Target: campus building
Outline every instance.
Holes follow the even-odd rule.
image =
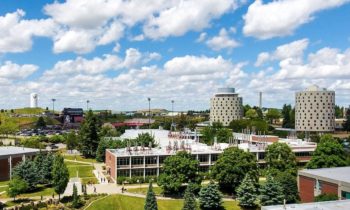
[[[350,199],[350,167],[337,167],[333,168],[311,169],[305,169],[298,172],[298,186],[301,202],[313,202],[315,197],[321,194],[334,194],[338,195],[339,199]]]
[[[297,131],[310,132],[331,132],[335,130],[335,92],[327,90],[324,88],[320,88],[314,84],[308,88],[304,91],[297,92],[295,96],[295,128]]]
[[[157,132],[153,130],[156,141],[159,147],[155,148],[151,148],[146,146],[131,146],[120,149],[106,149],[106,165],[108,173],[113,180],[117,180],[118,177],[131,177],[136,176],[140,177],[153,176],[158,176],[161,172],[164,161],[168,156],[174,155],[179,151],[187,151],[196,159],[200,162],[200,171],[205,172],[210,172],[210,167],[214,165],[217,160],[219,155],[228,147],[235,146],[252,153],[256,158],[261,167],[265,167],[265,150],[268,145],[274,142],[283,142],[290,146],[297,158],[299,164],[303,165],[310,160],[312,154],[316,148],[316,143],[306,142],[299,139],[280,139],[275,136],[271,136],[250,134],[234,133],[230,143],[215,143],[211,146],[198,142],[198,138],[188,135],[184,133],[172,132],[161,130]],[[146,129],[144,130],[138,130],[138,132],[150,131]],[[127,129],[126,133],[130,133]],[[126,136],[130,139],[130,135]]]
[[[338,201],[333,201],[315,202],[311,203],[293,204],[279,205],[267,206],[263,206],[262,205],[261,210],[349,210],[350,202],[350,200],[336,200]]]
[[[39,149],[35,149],[29,148],[19,147],[7,146],[5,147],[0,147],[0,181],[2,181],[11,179],[12,170],[17,164],[23,160],[30,159],[34,157],[39,151]]]
[[[228,126],[231,121],[234,120],[241,119],[243,116],[243,107],[242,105],[243,101],[242,97],[239,97],[234,88],[219,88],[218,91],[210,101],[210,121],[211,123],[216,122],[221,122],[224,126]]]

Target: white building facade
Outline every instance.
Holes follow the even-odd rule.
[[[243,104],[242,106],[243,101],[242,97],[239,97],[234,88],[219,88],[218,91],[211,100],[210,103],[210,121],[211,123],[216,122],[221,122],[224,126],[228,126],[231,121],[234,120],[241,119],[243,116]]]
[[[330,132],[334,131],[335,127],[335,92],[327,90],[324,88],[319,88],[318,86],[314,85],[303,91],[297,92],[295,96],[295,128],[297,131],[312,132]]]

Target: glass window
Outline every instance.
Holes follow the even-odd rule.
[[[146,157],[145,162],[146,160],[146,165],[153,165],[157,164],[157,156],[148,156],[150,157]]]
[[[130,173],[129,169],[124,170],[126,169],[118,169],[117,172],[117,176],[120,177],[128,177],[130,176],[129,172]]]
[[[145,158],[141,157],[132,157],[132,165],[143,165],[143,159]]]

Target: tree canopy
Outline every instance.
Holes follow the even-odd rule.
[[[163,190],[164,194],[174,194],[179,193],[181,188],[182,184],[191,183],[195,184],[200,185],[202,178],[198,173],[199,167],[199,161],[194,159],[188,152],[181,151],[174,155],[170,156],[165,159],[162,170],[163,170],[162,174],[158,177],[158,184]]]
[[[239,202],[239,205],[243,207],[248,207],[248,208],[252,207],[256,207],[258,203],[259,192],[258,191],[258,183],[256,179],[257,178],[253,178],[248,174],[246,174],[246,175],[242,182],[237,189],[237,197],[236,197]]]
[[[218,185],[211,181],[207,186],[203,186],[200,191],[199,194],[199,200],[200,208],[203,210],[221,210],[223,201],[222,200],[222,195],[220,191],[219,190]]]
[[[330,134],[326,134],[321,137],[320,142],[312,156],[311,160],[308,162],[307,167],[308,168],[314,169],[319,168],[323,168],[336,167],[345,166],[348,164],[346,154],[342,145],[333,138]]]
[[[29,190],[34,190],[39,182],[39,178],[40,178],[38,173],[37,168],[34,162],[30,160],[25,160],[27,161],[22,161],[14,167],[13,172],[13,176],[21,179],[27,183],[28,189]]]
[[[283,189],[280,183],[272,177],[268,175],[266,183],[260,188],[260,201],[261,205],[266,205],[264,206],[272,205],[283,204],[285,198],[283,193]]]
[[[270,121],[271,125],[275,119],[276,120],[280,118],[281,114],[279,111],[279,110],[272,108],[270,109],[268,109],[268,111],[266,115],[266,118]]]
[[[53,187],[56,193],[59,194],[59,197],[65,190],[69,180],[69,174],[67,166],[64,164],[64,160],[62,156],[58,155],[56,155],[54,159],[52,173],[52,181]]]
[[[27,182],[17,177],[14,177],[9,183],[7,192],[8,196],[13,197],[15,201],[15,198],[15,197],[27,191],[28,187],[28,186]]]
[[[79,134],[79,138],[81,145],[80,144],[80,149],[84,157],[95,157],[96,155],[96,151],[98,146],[99,140],[99,136],[98,134],[101,126],[99,121],[97,117],[93,115],[93,111],[89,110],[80,128]]]
[[[226,149],[220,154],[218,159],[212,169],[212,175],[219,183],[220,188],[226,191],[231,192],[235,192],[237,187],[239,186],[241,182],[244,178],[247,173],[249,173],[257,179],[257,164],[255,156],[251,152],[247,152],[235,147],[231,147]]]
[[[276,142],[266,147],[265,159],[268,169],[270,173],[275,174],[276,172],[280,172],[287,171],[292,174],[296,175],[297,169],[297,163],[295,155],[292,151],[290,147],[285,143],[282,143]]]

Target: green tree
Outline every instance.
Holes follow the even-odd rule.
[[[345,132],[346,131],[349,132],[350,130],[350,109],[348,109],[346,113],[346,120],[343,124],[343,128]]]
[[[335,107],[335,117],[338,118],[343,118],[343,107],[341,107],[337,105]]]
[[[243,113],[246,118],[245,113],[252,108],[249,104],[247,104],[243,106]]]
[[[335,141],[333,137],[329,134],[328,134],[321,136],[320,142],[317,146],[317,147],[306,167],[311,169],[322,168],[336,167],[345,166],[347,165],[347,159],[346,154],[343,147],[339,142]]]
[[[216,133],[217,141],[219,143],[227,143],[229,142],[229,138],[233,136],[232,131],[230,129],[224,128],[220,128],[222,129],[218,129]]]
[[[299,195],[297,183],[297,178],[291,174],[287,171],[283,172],[280,172],[276,177],[276,181],[278,181],[280,183],[283,190],[283,193],[287,203],[296,203],[299,199]]]
[[[0,121],[0,133],[1,135],[5,135],[7,137],[8,135],[12,135],[16,133],[19,129],[18,123],[17,125],[12,119],[2,116],[1,120]]]
[[[45,128],[46,127],[46,123],[43,117],[41,116],[40,116],[37,121],[35,127],[38,128]]]
[[[98,135],[100,128],[100,123],[97,117],[93,115],[92,109],[91,111],[90,109],[87,113],[83,123],[80,128],[79,134],[79,138],[81,145],[80,144],[80,149],[84,157],[93,157],[93,159],[96,155],[96,151],[98,146],[99,140],[99,135]]]
[[[218,185],[211,181],[207,186],[202,187],[199,193],[199,200],[200,208],[204,210],[218,210],[222,209],[222,203],[223,203],[222,199],[222,195],[218,188]]]
[[[283,193],[283,189],[280,183],[270,176],[268,176],[267,179],[266,183],[260,188],[260,201],[261,205],[265,206],[272,205],[283,204],[285,198]]]
[[[258,114],[256,110],[254,109],[250,109],[245,113],[245,117],[251,119],[257,119],[258,118]]]
[[[67,147],[68,150],[72,150],[77,148],[78,144],[77,136],[75,132],[74,131],[70,131],[69,133],[64,136]]]
[[[293,111],[291,105],[284,104],[282,110],[282,116],[283,118],[282,127],[287,128],[293,128],[294,126],[294,115],[295,111]]]
[[[199,167],[199,161],[192,158],[190,154],[184,151],[180,151],[175,155],[170,156],[165,159],[162,170],[163,170],[162,174],[158,177],[158,184],[163,190],[164,194],[174,194],[179,193],[181,188],[182,184],[191,183],[198,185],[200,185],[202,178],[198,173]]]
[[[251,121],[247,119],[241,119],[239,120],[234,120],[230,122],[229,127],[235,132],[242,132],[242,130],[250,127],[251,123]]]
[[[73,188],[72,199],[72,207],[75,208],[79,208],[81,204],[81,203],[78,193],[77,188],[75,184],[73,184]]]
[[[257,175],[258,173],[257,168],[257,164],[255,156],[251,152],[247,152],[235,147],[231,147],[226,149],[220,154],[218,159],[212,169],[212,176],[218,181],[220,188],[228,192],[234,192],[244,178],[247,173],[249,173],[257,179]]]
[[[155,194],[153,190],[152,182],[149,183],[149,187],[148,189],[146,198],[144,208],[144,210],[156,210],[158,209],[157,202]]]
[[[153,136],[148,133],[141,133],[143,134],[138,134],[138,138],[137,136],[136,141],[139,144],[137,145],[142,145],[146,147],[148,147],[151,143],[152,147],[156,145],[155,141],[154,136]]]
[[[253,178],[248,174],[247,174],[237,189],[237,197],[236,197],[239,202],[239,205],[242,207],[247,208],[256,207],[258,203],[259,192],[258,191],[258,183],[256,179],[257,178]]]
[[[206,126],[208,127],[204,127],[201,131],[202,137],[202,141],[203,139],[204,143],[208,144],[212,144],[213,141],[215,136],[215,129],[211,126]]]
[[[182,209],[183,210],[195,210],[197,209],[197,205],[194,192],[194,186],[190,183],[189,183],[185,191],[184,196],[184,205]]]
[[[64,160],[62,156],[58,155],[56,155],[54,160],[52,172],[52,183],[55,191],[59,196],[59,201],[60,199],[60,194],[62,194],[65,190],[69,180],[69,175],[67,166],[64,164]]]
[[[25,160],[27,161],[22,161],[14,167],[13,172],[13,176],[16,177],[17,177],[23,180],[27,183],[29,191],[34,190],[39,181],[39,176],[37,170],[36,164],[33,161],[29,160]]]
[[[287,171],[292,174],[296,176],[297,168],[297,163],[295,155],[292,151],[290,147],[285,143],[282,143],[276,142],[266,147],[265,159],[269,172],[273,175],[274,175],[279,172]]]
[[[14,201],[16,197],[17,196],[27,191],[28,187],[27,182],[19,178],[15,177],[9,182],[7,192],[8,196],[13,197]]]
[[[120,132],[116,130],[114,126],[110,123],[106,123],[101,127],[100,134],[99,132],[100,137],[118,137],[122,134]]]
[[[36,164],[37,173],[39,177],[39,183],[44,184],[49,184],[52,179],[52,171],[53,159],[53,155],[51,154],[44,154],[40,152],[35,158],[34,160],[35,166]]]
[[[266,115],[266,117],[269,121],[271,125],[272,124],[274,123],[274,120],[276,120],[280,118],[280,112],[276,109],[272,109],[274,108],[270,109],[269,109]]]

